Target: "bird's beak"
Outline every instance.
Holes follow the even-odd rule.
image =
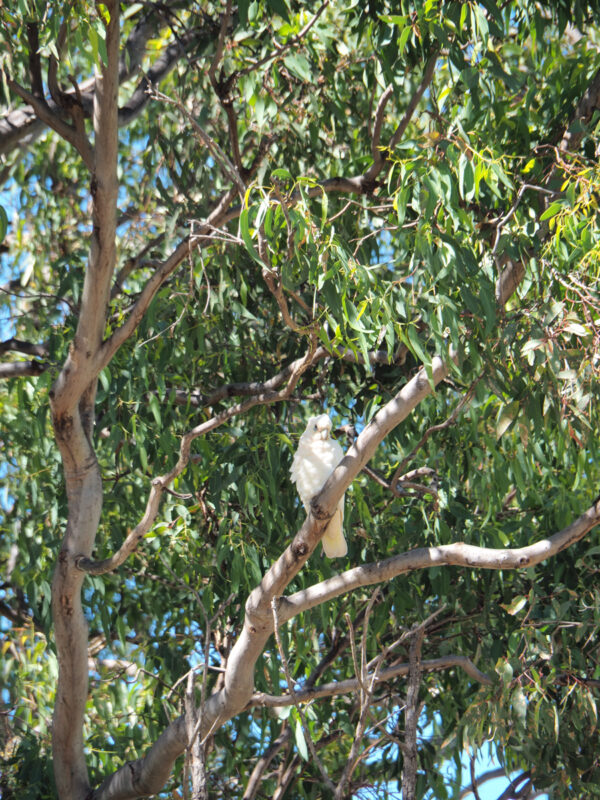
[[[319,430],[319,438],[324,441],[328,440],[329,434],[329,428],[325,427]]]

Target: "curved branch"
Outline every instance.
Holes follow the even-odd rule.
[[[92,172],[93,166],[93,149],[86,136],[82,135],[82,132],[66,122],[59,116],[56,105],[51,106],[43,99],[38,98],[26,90],[6,74],[6,82],[8,86],[14,93],[31,106],[36,116],[59,134],[63,138],[75,147],[88,169]]]
[[[256,763],[252,772],[244,793],[242,800],[253,800],[258,790],[263,774],[273,759],[279,752],[284,747],[291,741],[292,728],[287,726],[277,739],[275,739]]]
[[[506,777],[506,773],[503,767],[500,767],[495,769],[487,771],[473,781],[461,791],[458,800],[463,800],[471,794],[473,794],[473,785],[478,787],[488,781],[499,778]]]
[[[558,147],[559,152],[573,151],[578,148],[586,132],[586,126],[592,116],[594,111],[600,108],[600,70],[598,70],[578,104]],[[507,258],[500,266],[499,274],[496,284],[496,299],[501,305],[505,304],[515,291],[525,274],[525,258],[519,261],[513,261]],[[561,175],[559,164],[555,163],[544,182],[547,189],[552,189]],[[545,238],[548,231],[548,221],[544,221],[541,225],[538,234],[538,238]],[[540,216],[547,207],[552,194],[548,192],[541,203]],[[503,220],[499,220],[499,225],[504,224]],[[494,253],[497,247],[497,241],[494,247]]]
[[[547,538],[521,548],[509,549],[498,549],[486,548],[459,542],[427,548],[419,548],[379,561],[357,567],[281,599],[279,617],[282,622],[290,619],[297,614],[360,587],[388,581],[402,574],[426,568],[444,566],[459,566],[482,569],[508,570],[530,567],[557,554],[581,539],[600,522],[600,496],[592,506],[567,527]]]
[[[393,93],[393,86],[389,85],[384,91],[379,101],[376,111],[371,146],[371,152],[374,162],[377,163],[383,158],[380,150],[380,145],[381,131],[383,123],[383,117],[386,106]]]

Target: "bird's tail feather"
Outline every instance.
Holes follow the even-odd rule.
[[[338,507],[327,528],[323,536],[322,541],[323,548],[325,555],[329,558],[341,557],[346,555],[348,550],[346,541],[343,532],[343,511]]]

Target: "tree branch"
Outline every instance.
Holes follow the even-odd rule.
[[[0,379],[7,379],[19,377],[37,377],[46,371],[47,366],[37,361],[32,360],[28,361],[5,363],[0,364]]]
[[[477,385],[481,378],[481,374],[471,385],[467,391],[444,422],[434,425],[427,429],[420,440],[410,453],[404,457],[396,469],[393,477],[391,481],[391,487],[394,492],[398,489],[398,483],[410,480],[409,476],[404,474],[405,469],[433,433],[441,431],[453,425],[464,406],[469,403],[473,396]]]
[[[388,144],[388,150],[393,150],[399,142],[404,134],[420,101],[433,78],[438,54],[436,50],[429,59],[427,63],[420,83],[410,100],[404,115]],[[374,162],[364,175],[366,181],[371,182],[378,176],[386,162],[384,155],[378,147],[378,141],[382,123],[379,119],[389,98],[384,91],[376,112],[376,120],[372,147],[376,147],[379,158],[374,158]]]
[[[341,681],[329,682],[313,688],[305,688],[295,691],[294,695],[271,695],[264,693],[255,693],[246,708],[261,707],[282,707],[292,705],[295,697],[296,702],[307,703],[318,699],[345,694],[355,694],[360,688],[360,682],[358,678],[354,678]],[[436,672],[454,668],[459,668],[463,670],[474,680],[486,686],[490,686],[494,683],[487,675],[479,670],[467,656],[448,655],[440,658],[423,661],[421,667],[424,672]],[[368,684],[375,675],[375,683],[379,685],[401,677],[406,677],[409,672],[409,663],[404,663],[380,670],[378,674],[368,672],[365,677]]]
[[[40,344],[32,343],[16,339],[17,338],[11,338],[0,342],[0,354],[12,351],[34,356],[43,357],[47,357],[49,353],[48,348],[46,344]]]
[[[58,680],[54,705],[52,741],[54,772],[58,793],[61,797],[84,798],[89,788],[83,737],[84,714],[88,697],[88,659],[87,624],[82,606],[83,574],[75,567],[74,554],[90,555],[97,531],[102,508],[102,482],[99,466],[91,443],[98,372],[94,369],[104,329],[112,275],[116,261],[117,145],[117,107],[119,40],[119,0],[105,0],[107,66],[102,65],[97,75],[94,108],[94,127],[96,139],[92,169],[92,231],[89,259],[85,274],[77,330],[65,363],[50,392],[53,427],[62,459],[68,503],[67,527],[55,567],[52,585],[52,607],[58,663]]]
[[[335,787],[318,756],[314,743],[312,739],[306,718],[300,706],[295,697],[294,683],[291,676],[288,663],[279,634],[279,624],[277,616],[277,599],[273,598],[271,602],[273,617],[273,625],[276,642],[291,698],[297,710],[301,723],[304,737],[313,759],[328,789],[334,793]]]
[[[406,573],[436,566],[461,566],[470,568],[504,570],[531,567],[555,555],[580,540],[600,522],[600,497],[591,507],[566,528],[546,538],[525,547],[510,549],[494,549],[481,547],[460,542],[428,548],[419,548],[376,562],[354,568],[282,599],[279,615],[282,621],[287,621],[297,614],[357,588],[387,581]]]
[[[279,753],[282,748],[291,741],[291,727],[287,726],[280,735],[269,747],[257,762],[252,772],[244,793],[242,800],[254,800],[258,791],[262,776],[275,756]]]
[[[179,460],[173,469],[168,473],[153,479],[149,497],[144,515],[140,521],[128,535],[118,551],[111,557],[97,562],[83,556],[76,558],[76,565],[80,570],[96,575],[112,571],[121,565],[135,549],[150,528],[156,518],[163,492],[185,468],[189,461],[191,444],[194,439],[215,429],[233,417],[247,411],[256,405],[269,404],[288,399],[301,376],[315,360],[315,349],[313,344],[304,357],[295,361],[286,386],[278,392],[268,391],[252,397],[246,401],[235,405],[197,426],[182,437]]]
[[[409,651],[409,667],[405,719],[405,726],[403,751],[404,761],[402,776],[402,794],[403,800],[415,800],[415,795],[417,778],[418,758],[417,739],[418,721],[420,714],[420,705],[418,699],[418,695],[421,679],[421,650],[425,632],[425,626],[419,626],[412,636]]]
[[[186,108],[180,100],[174,99],[155,89],[151,89],[151,96],[167,104],[175,106],[191,125],[193,130],[200,141],[208,150],[215,160],[221,167],[225,175],[237,188],[242,197],[247,189],[238,171],[216,141],[209,135],[190,112]]]
[[[84,163],[91,172],[93,168],[93,150],[88,140],[81,133],[58,116],[58,111],[43,100],[36,97],[22,87],[5,73],[6,84],[14,93],[31,106],[37,117],[54,130],[63,138],[75,147],[81,156]]]
[[[600,107],[600,70],[598,70],[577,106],[558,148],[560,152],[574,151],[580,144],[585,134],[585,127],[590,120],[594,111]],[[496,300],[501,305],[505,305],[520,283],[525,273],[525,267],[524,260],[514,261],[510,259],[505,259],[501,266],[496,284]],[[554,189],[555,183],[560,174],[560,167],[555,163],[545,181],[546,189]],[[541,224],[538,238],[542,239],[546,236],[549,222],[545,221]],[[552,195],[547,193],[541,204],[540,216],[548,206],[548,200]],[[497,250],[497,240],[494,246],[494,252]],[[499,224],[506,224],[502,220]]]
[[[210,19],[204,27],[198,30],[185,32],[177,41],[169,44],[154,62],[127,101],[119,110],[118,121],[119,127],[126,126],[136,119],[150,100],[147,90],[149,84],[158,84],[171,72],[181,58],[189,53],[203,50],[217,36],[218,26]],[[0,119],[0,155],[6,155],[26,140],[30,140],[38,136],[49,122],[38,114],[37,108],[25,97],[21,97],[28,105],[11,111]],[[181,5],[177,2],[150,6],[151,10],[132,31],[125,46],[127,58],[120,58],[119,81],[123,82],[129,79],[139,67],[146,52],[146,44],[164,25],[164,7]],[[86,116],[91,116],[94,99],[92,78],[80,87],[83,108]],[[52,100],[47,102],[51,113],[58,115],[62,107]],[[67,91],[66,96],[75,96],[75,92]]]

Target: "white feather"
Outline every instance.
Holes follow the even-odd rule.
[[[327,414],[309,418],[307,426],[299,441],[290,471],[291,479],[296,485],[301,500],[308,513],[312,498],[319,492],[332,472],[344,456],[343,450],[337,442],[329,437],[332,422]],[[347,555],[347,544],[343,534],[344,496],[342,496],[335,513],[326,529],[322,539],[323,548],[326,556],[332,558]]]

